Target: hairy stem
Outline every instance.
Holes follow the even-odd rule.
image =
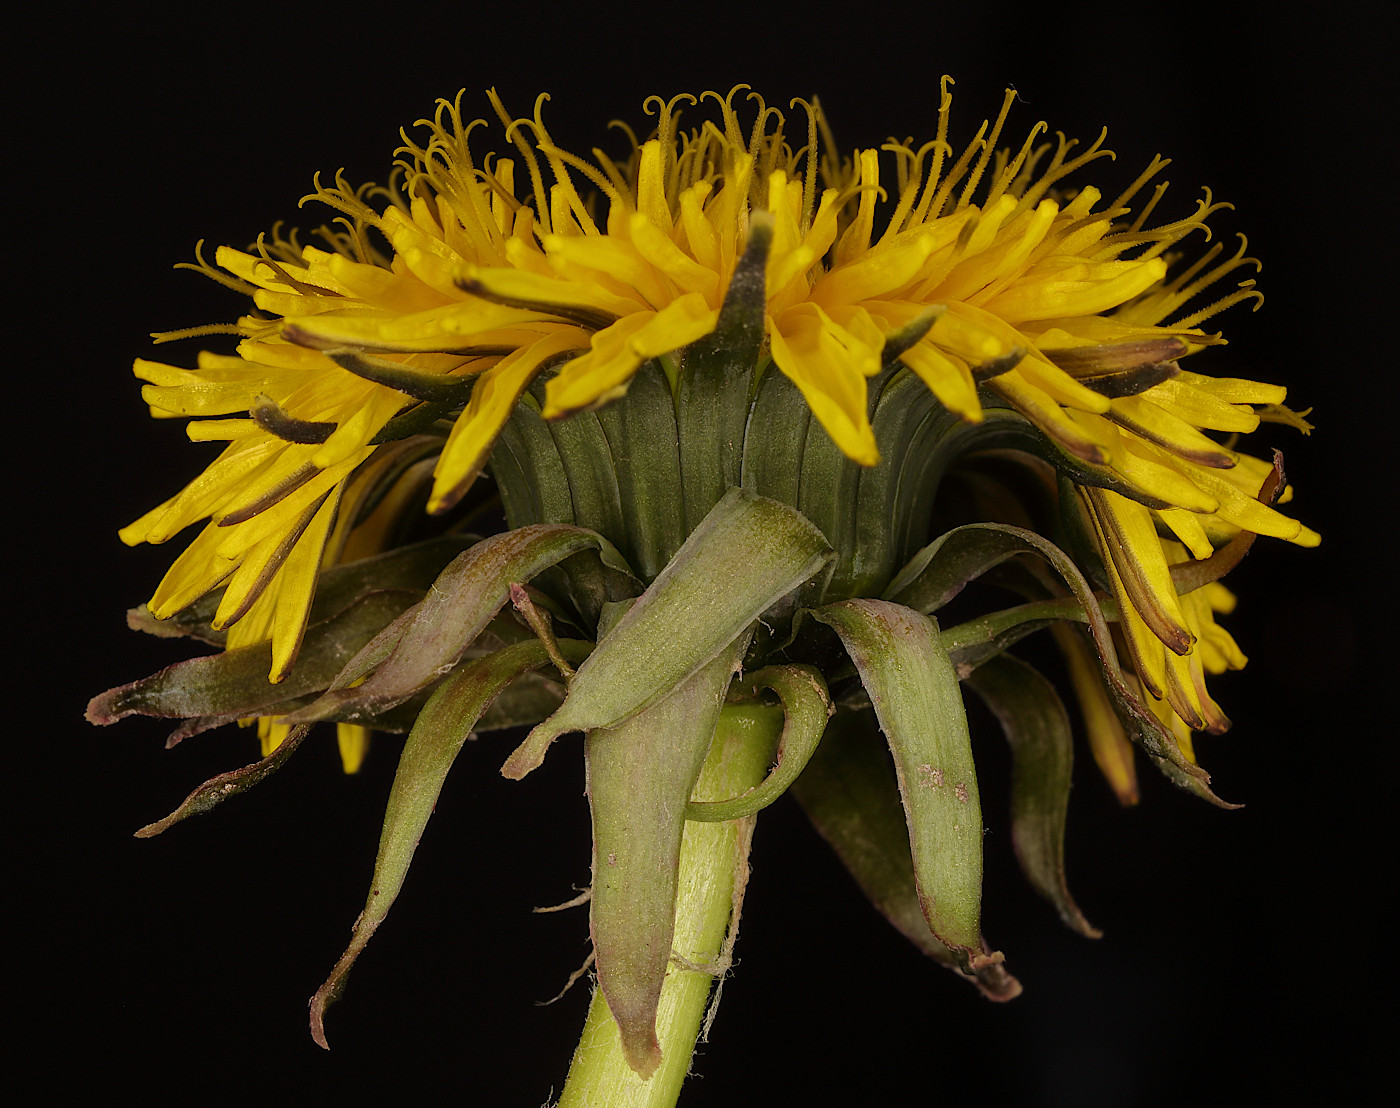
[[[686,1076],[712,987],[728,966],[731,932],[737,925],[754,817],[726,822],[686,824],[680,856],[673,958],[662,989],[656,1028],[662,1051],[661,1064],[648,1081],[639,1077],[625,1062],[617,1029],[601,991],[596,989],[558,1108],[667,1108],[675,1104]],[[768,770],[784,723],[782,710],[751,702],[724,706],[712,746],[692,795],[696,801],[728,800],[760,784]]]

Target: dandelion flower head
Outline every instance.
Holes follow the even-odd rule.
[[[310,245],[276,229],[245,252],[224,246],[194,268],[251,297],[256,309],[232,324],[167,333],[161,339],[234,331],[236,354],[201,354],[194,370],[141,359],[135,366],[154,416],[187,418],[190,438],[228,443],[200,478],[122,531],[125,542],[163,542],[196,522],[208,521],[161,581],[149,608],[164,619],[223,585],[213,622],[236,644],[272,640],[274,682],[293,666],[321,568],[381,549],[399,474],[431,465],[430,513],[450,511],[489,462],[499,433],[518,404],[536,404],[550,421],[618,399],[643,364],[658,359],[676,387],[673,353],[712,333],[744,249],[757,232],[767,235],[763,371],[787,375],[838,449],[861,466],[877,466],[882,455],[867,413],[867,381],[897,359],[915,373],[944,407],[969,425],[1009,412],[1036,430],[1076,479],[1081,510],[1125,619],[1125,636],[1143,683],[1190,727],[1214,729],[1222,719],[1198,677],[1244,660],[1211,615],[1230,603],[1217,593],[1177,597],[1170,565],[1208,557],[1242,529],[1312,546],[1317,534],[1256,498],[1272,467],[1220,440],[1253,431],[1263,418],[1308,426],[1284,406],[1283,387],[1191,372],[1179,362],[1224,340],[1200,326],[1231,305],[1260,299],[1248,278],[1199,307],[1203,293],[1257,263],[1216,243],[1187,260],[1182,243],[1222,207],[1208,192],[1184,218],[1153,222],[1166,188],[1160,156],[1113,200],[1074,177],[1108,152],[1102,136],[1084,148],[1038,123],[1020,143],[1000,148],[1014,93],[961,151],[949,142],[951,80],[942,81],[933,139],[891,141],[841,157],[819,104],[793,100],[787,115],[746,90],[645,102],[657,125],[644,141],[623,123],[629,154],[580,156],[555,144],[544,121],[542,95],[530,117],[515,118],[489,93],[504,145],[481,155],[472,148],[485,121],[463,119],[460,96],[420,123],[421,145],[406,134],[390,187],[353,187],[341,176],[306,197],[338,213]],[[544,379],[542,405],[528,390]]]

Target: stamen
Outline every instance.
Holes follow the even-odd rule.
[[[361,236],[361,228],[344,216],[336,216],[331,222],[343,224],[348,232],[344,239],[340,239],[332,234],[328,234],[325,238],[334,246],[348,247],[354,251],[349,256],[362,264],[368,264],[368,256],[365,244]],[[342,254],[346,253],[345,248],[337,251]]]
[[[1182,319],[1173,322],[1170,326],[1178,328],[1191,328],[1239,303],[1251,299],[1255,301],[1253,310],[1257,311],[1264,301],[1263,293],[1254,288],[1255,281],[1249,280],[1241,283],[1240,290],[1230,294],[1216,301],[1205,308]]]
[[[752,187],[755,191],[750,199],[760,199],[767,178],[780,167],[782,148],[782,138],[785,119],[778,109],[767,106],[759,94],[750,91],[748,99],[758,101],[759,112],[752,129],[748,149],[750,156],[758,170],[754,175]],[[770,116],[777,117],[777,130],[771,138],[766,134],[766,124]]]
[[[458,224],[466,233],[472,247],[483,253],[499,253],[505,233],[495,214],[501,205],[512,214],[523,206],[513,192],[513,161],[497,157],[494,169],[489,158],[484,159],[483,169],[477,170],[472,164],[468,143],[470,133],[476,126],[485,126],[485,121],[478,119],[469,124],[460,139],[455,157],[462,161],[463,168],[454,176],[450,189],[445,191]],[[482,193],[481,183],[490,191],[490,198]],[[455,203],[452,197],[461,197]],[[505,220],[507,228],[511,221]]]
[[[913,136],[908,136],[902,141],[892,134],[878,149],[892,153],[895,157],[895,165],[897,189],[897,193],[901,195],[907,190],[910,169],[914,156],[912,148]]]
[[[309,267],[302,256],[302,252],[296,241],[297,230],[293,228],[288,236],[283,236],[281,230],[286,222],[282,220],[277,220],[267,234],[273,239],[269,249],[284,263],[304,269]]]
[[[1182,287],[1210,264],[1224,249],[1223,243],[1217,243],[1212,246],[1160,290],[1159,294],[1176,294]],[[1178,254],[1169,256],[1169,261],[1179,258]]]
[[[334,186],[328,187],[321,184],[319,170],[313,176],[313,192],[301,197],[297,207],[302,207],[309,201],[317,201],[335,209],[354,219],[361,220],[377,228],[388,237],[389,232],[381,216],[370,208],[344,178],[342,169],[336,171]]]
[[[827,118],[821,108],[819,98],[813,95],[812,104],[816,114],[818,128],[820,132],[823,156],[820,163],[820,174],[823,184],[829,187],[834,187],[841,171],[841,161],[837,144]]]
[[[1253,265],[1258,273],[1263,268],[1258,259],[1247,257],[1246,253],[1248,245],[1246,236],[1240,232],[1237,236],[1240,241],[1238,249],[1230,259],[1201,276],[1189,285],[1180,289],[1177,294],[1179,303],[1185,303],[1202,291],[1236,269],[1248,265]]]
[[[1134,235],[1110,236],[1111,240],[1121,242],[1125,247],[1133,241],[1151,241],[1156,244],[1144,251],[1137,260],[1144,261],[1160,255],[1195,230],[1202,230],[1208,243],[1212,237],[1212,232],[1207,222],[1209,216],[1218,211],[1234,208],[1227,202],[1212,202],[1210,189],[1205,189],[1204,199],[1197,201],[1197,211],[1187,218]]]
[[[675,105],[684,100],[694,105],[698,103],[696,97],[688,93],[682,93],[675,96],[668,102],[657,96],[648,97],[643,103],[643,111],[650,115],[649,106],[653,101],[658,105],[659,115],[656,137],[660,143],[663,160],[663,172],[668,184],[668,199],[674,199],[676,191],[676,126],[680,113],[674,110]],[[673,217],[676,212],[672,209]]]
[[[607,125],[608,128],[616,128],[622,130],[627,137],[633,154],[639,150],[641,144],[634,130],[626,121],[619,119],[613,119]]]
[[[1041,144],[1033,149],[1015,178],[1008,187],[1007,191],[1018,199],[1018,205],[1013,215],[1018,214],[1031,206],[1024,199],[1025,193],[1036,176],[1039,164],[1051,148],[1052,144],[1047,142]]]
[[[991,132],[982,144],[982,152],[977,163],[969,175],[967,182],[959,199],[958,208],[969,204],[997,142],[1011,106],[1017,95],[1015,88],[1009,88],[1005,91],[1002,107]],[[977,138],[981,138],[980,130]]]
[[[632,187],[629,183],[627,177],[612,159],[601,148],[593,147],[591,152],[598,166],[608,178],[614,190],[618,193],[632,192]]]
[[[223,334],[236,335],[246,338],[259,338],[266,332],[248,327],[241,324],[212,324],[161,332],[149,333],[154,345],[189,338]],[[277,324],[273,321],[269,321],[269,329],[275,331]]]
[[[704,175],[707,152],[714,136],[718,135],[717,129],[703,127],[691,135],[682,138],[683,148],[677,157],[676,170],[676,186],[677,200]]]
[[[818,171],[818,131],[816,115],[812,105],[801,98],[795,98],[790,101],[790,110],[800,104],[806,110],[808,123],[807,160],[803,191],[803,218],[802,227],[804,235],[810,230],[813,215]]]
[[[504,182],[497,173],[489,171],[489,161],[488,168],[480,171],[476,171],[477,179],[487,186],[494,198],[499,198],[509,209],[513,214],[526,206],[514,196],[513,189]],[[499,159],[497,164],[502,164]]]
[[[1130,226],[1129,231],[1138,233],[1169,187],[1170,181],[1162,181],[1155,186],[1153,195]]]
[[[174,269],[186,269],[198,272],[226,288],[251,298],[258,289],[255,285],[230,275],[208,262],[201,253],[205,240],[199,239],[196,244],[195,251],[196,261],[175,263]],[[184,336],[184,332],[165,332],[167,334]]]
[[[1042,121],[1035,124],[1015,158],[996,173],[984,205],[989,208],[1000,196],[1009,191],[1012,184],[1019,176],[1031,153],[1035,139],[1042,133],[1048,131],[1048,125]],[[1005,156],[1005,151],[998,154],[999,159]]]
[[[747,91],[751,89],[750,85],[743,83],[735,85],[726,96],[721,97],[719,93],[712,91],[707,91],[701,94],[700,101],[703,102],[707,98],[712,98],[719,102],[724,124],[724,137],[730,146],[743,147],[744,141],[736,113],[732,105],[733,98],[741,91]]]
[[[487,90],[487,95],[500,121],[506,129],[505,136],[508,141],[512,141],[520,151],[525,161],[531,181],[533,195],[535,199],[536,220],[541,226],[543,233],[551,233],[553,229],[550,223],[550,213],[542,178],[534,151],[522,137],[516,134],[517,123],[522,121],[513,121],[505,109],[494,88]]]
[[[570,208],[577,218],[582,213],[586,218],[587,210],[573,187],[572,182],[563,167],[554,165],[556,161],[576,168],[588,178],[612,203],[631,208],[635,206],[630,189],[619,192],[599,169],[578,156],[547,141],[540,141],[537,148],[549,159],[559,181],[559,185],[565,189],[570,201]],[[584,225],[591,234],[599,234],[590,218]]]
[[[405,165],[419,179],[427,179],[433,191],[447,197],[449,203],[460,212],[463,207],[474,210],[478,224],[489,225],[476,186],[477,174],[470,153],[470,134],[477,126],[485,126],[485,120],[476,119],[464,125],[460,109],[464,89],[459,91],[453,102],[439,98],[433,120],[419,119],[414,125],[430,128],[430,138],[426,149],[418,149],[401,130],[406,145],[395,153],[412,152],[417,163],[416,172]],[[443,123],[444,114],[452,121],[451,134]]]
[[[606,193],[611,193],[611,187],[602,174],[582,160],[556,146],[549,135],[542,118],[542,106],[549,98],[547,94],[541,94],[536,100],[533,119],[521,119],[511,125],[512,129],[520,125],[529,126],[534,132],[538,149],[548,160],[556,178],[556,183],[553,193],[562,195],[569,210],[586,235],[600,234],[587,206],[579,196],[564,164],[571,164],[578,168]],[[615,201],[619,199],[615,193],[609,197]],[[553,222],[553,208],[551,208],[551,222]]]
[[[1078,157],[1067,162],[1063,160],[1078,140],[1067,140],[1062,132],[1057,132],[1059,146],[1044,176],[1034,183],[1021,199],[1021,207],[1035,204],[1057,182],[1097,158],[1106,156],[1115,161],[1117,156],[1111,151],[1102,149],[1102,144],[1106,139],[1107,131],[1104,127],[1096,140]]]
[[[405,193],[405,170],[397,161],[391,167],[386,186],[366,183],[364,194],[366,198],[380,197],[403,213],[407,213],[409,209],[404,199]]]
[[[910,212],[919,193],[922,177],[923,158],[928,151],[938,149],[938,144],[936,140],[923,144],[916,154],[907,147],[883,147],[908,156],[912,164],[904,167],[899,199],[895,208],[877,245],[877,249],[885,244],[887,239],[905,229],[910,223]]]
[[[1131,200],[1154,176],[1171,163],[1171,159],[1162,158],[1159,154],[1154,154],[1153,159],[1137,179],[1114,200],[1110,207],[1115,209],[1126,208]]]
[[[1075,220],[1056,232],[1054,240],[1063,250],[1064,240],[1084,229],[1096,224],[1106,224],[1111,225],[1113,219],[1119,215],[1126,214],[1125,210],[1116,210],[1110,209],[1101,211],[1090,211],[1083,216]],[[1068,206],[1059,214],[1062,216],[1070,212]],[[1105,236],[1100,242],[1108,242],[1112,236]],[[1086,195],[1082,192],[1080,196]]]
[[[310,232],[322,241],[331,251],[352,258],[354,254],[354,245],[349,241],[349,236],[345,233],[337,230],[328,224],[322,223]],[[333,222],[345,222],[345,217],[333,217]],[[293,234],[298,233],[294,229]]]
[[[1201,276],[1196,276],[1223,252],[1223,244],[1216,243],[1195,262],[1165,286],[1133,305],[1122,313],[1123,317],[1155,325],[1160,324],[1173,312],[1228,273],[1244,265],[1259,266],[1258,260],[1244,256],[1248,241],[1243,241],[1232,258]],[[1247,298],[1256,297],[1262,302],[1262,294],[1252,291],[1254,283],[1251,279],[1241,285],[1241,291],[1214,303],[1205,309],[1170,325],[1174,328],[1187,328]]]
[[[273,259],[264,242],[265,233],[260,233],[257,240],[253,245],[262,259],[278,276],[285,283],[304,296],[319,296],[334,295],[327,290],[315,287],[298,280],[290,275],[283,266]]]
[[[940,81],[940,101],[936,136],[934,141],[935,159],[931,167],[929,176],[924,186],[924,191],[917,208],[908,222],[910,226],[924,224],[929,216],[931,201],[938,184],[945,155],[950,157],[953,149],[947,142],[947,133],[951,102],[951,95],[947,89],[954,83],[951,77],[944,75]]]
[[[989,125],[989,121],[984,121],[977,134],[939,187],[928,209],[927,219],[935,219],[943,215],[950,199],[952,190],[962,178],[972,159],[984,145],[984,135]],[[964,206],[959,204],[955,211]]]

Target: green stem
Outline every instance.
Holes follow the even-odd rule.
[[[558,1108],[667,1108],[675,1104],[685,1079],[715,974],[687,968],[686,964],[724,970],[731,927],[738,924],[734,909],[742,896],[754,817],[717,823],[686,822],[680,855],[673,959],[662,989],[656,1027],[662,1053],[661,1064],[649,1080],[643,1080],[625,1063],[619,1033],[600,990],[595,990],[581,1037]],[[761,783],[769,769],[784,722],[782,709],[751,702],[724,706],[715,737],[692,795],[696,801],[720,801],[739,795]]]

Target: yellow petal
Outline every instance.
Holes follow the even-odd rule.
[[[697,184],[683,191],[680,197],[682,224],[689,249],[698,264],[719,274],[721,266],[721,259],[718,239],[714,228],[705,216],[703,207],[705,198],[709,195],[712,186],[707,182],[697,182]]]
[[[281,682],[292,667],[303,638],[327,539],[338,509],[342,486],[337,484],[318,509],[279,571],[279,591],[272,641],[272,667],[268,679],[274,683]]]
[[[960,359],[944,354],[930,342],[922,340],[901,354],[900,360],[909,366],[929,388],[944,407],[967,422],[980,422],[984,418],[975,383],[967,364]]]
[[[353,312],[291,317],[284,321],[283,334],[296,343],[321,349],[340,347],[386,352],[453,351],[490,343],[484,336],[497,329],[554,320],[547,311],[515,308],[474,299],[406,316],[360,308]]]
[[[372,388],[359,406],[353,409],[350,418],[339,422],[336,428],[310,459],[312,464],[322,469],[333,466],[367,447],[373,438],[395,414],[405,406],[408,398],[394,390],[382,387]]]
[[[859,165],[859,198],[857,214],[840,238],[833,253],[833,262],[836,267],[843,267],[859,259],[869,251],[879,188],[879,159],[877,150],[864,150],[857,153]]]
[[[1109,585],[1119,610],[1119,625],[1126,641],[1139,679],[1151,697],[1161,698],[1167,685],[1166,659],[1169,654],[1161,641],[1151,630],[1133,605],[1120,576],[1111,558],[1104,558],[1104,566]]]
[[[1190,551],[1193,556],[1198,559],[1208,558],[1214,553],[1214,549],[1197,515],[1192,512],[1174,508],[1158,510],[1158,516]]]
[[[224,537],[217,525],[210,524],[198,535],[170,567],[147,605],[157,619],[164,619],[192,603],[219,585],[237,566],[237,560],[220,556],[215,548]]]
[[[820,279],[811,291],[812,298],[829,310],[842,303],[886,296],[913,280],[934,248],[934,235],[921,234],[899,244],[869,252],[848,264],[834,268]]]
[[[368,752],[371,732],[369,728],[357,724],[337,723],[337,744],[342,763],[343,771],[347,774],[354,774],[359,771]]]
[[[564,262],[605,276],[634,291],[628,312],[641,308],[660,308],[670,300],[673,293],[662,274],[643,257],[633,244],[615,237],[602,235],[568,236],[551,235],[545,237],[543,244],[551,263],[559,270]],[[571,288],[586,289],[587,285],[582,279],[569,282]],[[621,310],[612,314],[624,314]]]
[[[941,346],[962,342],[967,343],[967,349],[958,349],[955,344],[951,349],[975,366],[985,361],[1002,357],[1017,347],[1026,348],[1026,339],[1005,321],[980,308],[962,303],[951,303],[931,332],[931,338]],[[1109,399],[1083,385],[1035,352],[1031,350],[1016,367],[1019,377],[1058,403],[1084,411],[1099,413],[1109,411]],[[971,341],[978,335],[983,336],[980,357]]]
[[[1103,489],[1088,489],[1086,496],[1092,510],[1106,561],[1111,559],[1126,596],[1157,637],[1175,654],[1186,654],[1195,638],[1188,628],[1150,512],[1147,508],[1116,493]]]
[[[428,512],[438,513],[449,509],[466,490],[484,465],[500,431],[521,395],[546,361],[570,350],[582,347],[588,340],[588,334],[577,327],[551,332],[533,344],[509,354],[479,376],[466,409],[455,423],[434,471],[434,484],[428,505]]]
[[[290,283],[282,274],[289,276],[299,284],[312,286],[314,279],[308,271],[296,265],[280,263],[276,266],[259,256],[250,254],[223,245],[216,250],[215,261],[217,265],[243,280],[259,286],[265,290],[301,296],[295,284]],[[333,282],[324,282],[329,286],[326,291],[339,293]],[[280,266],[282,273],[277,272]]]
[[[669,234],[672,224],[664,178],[664,153],[659,139],[652,139],[643,144],[640,151],[636,194],[637,210],[635,214],[647,221],[649,225],[663,234]]]
[[[233,496],[237,495],[282,453],[285,444],[269,435],[260,439],[251,437],[233,442],[209,467],[162,507],[155,519],[150,512],[138,522],[147,526],[143,541],[160,544],[191,524],[217,511]],[[134,533],[135,523],[122,534]]]
[[[1229,614],[1234,611],[1237,605],[1237,597],[1225,586],[1218,581],[1209,583],[1199,590],[1208,603],[1210,608],[1213,613]]]
[[[976,257],[960,263],[953,269],[945,283],[944,295],[951,299],[968,299],[972,304],[983,305],[1001,292],[1020,276],[1031,254],[1045,238],[1058,211],[1057,205],[1051,200],[1042,200],[1033,211],[1023,212],[1001,230],[999,243]]]
[[[1242,529],[1292,542],[1302,547],[1313,547],[1321,542],[1317,532],[1240,492],[1236,485],[1218,471],[1205,467],[1193,466],[1188,470],[1192,480],[1205,491],[1217,497],[1220,501],[1219,516]]]
[[[231,514],[222,516],[220,528],[226,536],[217,549],[226,557],[239,557],[243,552],[270,537],[286,533],[309,507],[345,479],[354,468],[372,453],[372,447],[357,452],[344,462],[318,472],[285,495],[269,502],[265,508],[258,503],[256,513],[237,523],[228,523]]]
[[[1149,289],[1165,277],[1166,265],[1159,257],[1143,262],[1111,262],[1094,265],[1078,264],[1046,267],[1038,274],[1033,266],[1018,282],[984,304],[987,310],[1013,323],[1079,315],[1095,315],[1118,307]]]
[[[228,359],[241,367],[241,372],[214,374],[204,371],[193,371],[138,358],[133,365],[134,376],[151,383],[142,387],[141,396],[159,416],[193,417],[226,414],[249,409],[260,391],[265,391],[262,371],[240,359]]]
[[[274,717],[260,717],[257,721],[257,729],[260,742],[260,750],[263,757],[267,757],[280,747],[289,735],[292,729],[291,725],[278,723]]]
[[[638,312],[593,335],[588,353],[568,364],[546,387],[545,418],[551,419],[605,402],[622,392],[643,361],[680,348],[712,331],[719,315],[699,294],[691,293],[676,299],[660,312]]]
[[[717,272],[702,265],[688,255],[646,217],[639,213],[632,213],[629,223],[632,244],[644,260],[662,272],[684,292],[693,292],[702,295],[710,307],[718,307],[720,302],[719,281]]]
[[[1207,436],[1171,412],[1140,395],[1114,398],[1110,401],[1109,418],[1142,438],[1202,467],[1229,468],[1236,464],[1228,452]]]
[[[1054,441],[1078,457],[1096,465],[1107,465],[1111,457],[1110,452],[1090,428],[1081,426],[1074,420],[1047,394],[1021,377],[1016,369],[992,378],[987,386],[1003,397]]]
[[[718,320],[718,310],[711,307],[701,295],[692,293],[677,298],[656,314],[633,336],[630,344],[634,352],[645,360],[682,348],[712,332]]]
[[[1225,402],[1205,390],[1199,388],[1189,380],[1184,382],[1179,375],[1143,391],[1141,395],[1184,421],[1199,427],[1228,432],[1249,433],[1258,428],[1259,418],[1250,407]]]
[[[1107,445],[1110,451],[1110,466],[1135,488],[1147,496],[1193,512],[1215,512],[1220,501],[1204,492],[1182,472],[1173,456],[1139,441],[1104,418],[1086,413],[1070,412],[1070,417],[1081,426],[1092,429],[1095,438]]]
[[[1062,653],[1081,712],[1091,752],[1099,769],[1122,805],[1135,805],[1139,798],[1133,748],[1109,699],[1101,676],[1099,663],[1080,633],[1063,622],[1052,625],[1052,634]]]
[[[324,502],[324,495],[306,506],[281,529],[265,536],[242,550],[237,568],[230,578],[212,622],[213,628],[221,630],[240,620],[269,585]]]
[[[1236,378],[1219,378],[1182,370],[1176,380],[1194,389],[1207,394],[1227,404],[1281,404],[1286,399],[1287,389],[1283,386]]]
[[[1110,410],[1110,402],[1108,398],[1082,384],[1038,354],[1032,353],[1027,355],[1016,367],[1018,373],[1028,382],[1039,388],[1061,405],[1091,413],[1102,413]]]
[[[860,344],[830,320],[817,306],[808,304],[788,312],[770,324],[769,332],[774,363],[798,386],[814,416],[846,455],[862,465],[876,465],[880,457],[867,414],[866,370],[872,360],[878,370],[878,354],[866,348],[858,350]]]
[[[987,326],[988,321],[983,314],[966,312],[963,305],[949,304],[947,309],[935,322],[927,337],[941,348],[973,365],[1000,358],[1016,346],[1015,336],[1008,342],[1002,332],[1005,326],[1000,324],[993,329]]]
[[[412,313],[446,305],[460,299],[460,295],[450,295],[429,285],[410,273],[397,273],[379,266],[360,263],[339,254],[329,256],[327,264],[329,270],[350,295],[379,310],[398,313]]]

